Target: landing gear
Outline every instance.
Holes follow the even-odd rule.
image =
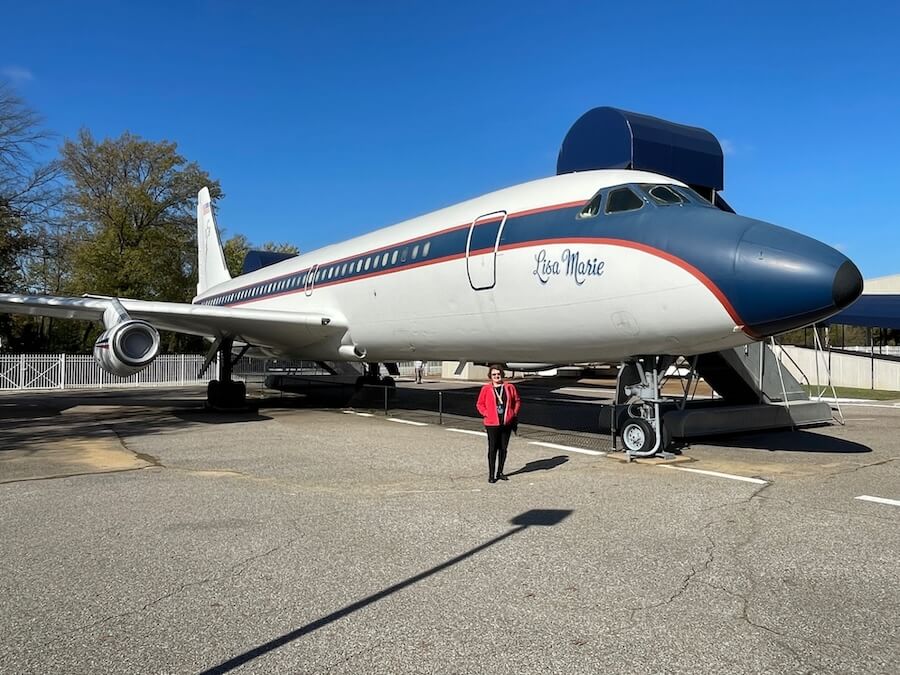
[[[246,346],[235,358],[232,354],[233,338],[221,338],[214,343],[207,358],[211,361],[211,357],[218,353],[218,360],[217,379],[212,380],[208,383],[207,392],[207,406],[214,409],[242,409],[246,407],[246,386],[244,382],[231,380],[233,366],[243,355],[247,350]]]
[[[622,441],[627,453],[639,456],[643,456],[649,452],[656,444],[656,434],[649,422],[641,418],[632,418],[626,422],[621,431]]]
[[[617,380],[616,405],[625,409],[619,425],[619,432],[629,460],[636,458],[649,457],[659,454],[669,457],[673,456],[665,450],[670,443],[670,436],[664,426],[659,404],[668,402],[660,396],[660,373],[664,373],[674,360],[672,357],[646,357],[622,364]]]
[[[212,380],[208,383],[207,394],[207,405],[212,408],[221,409],[237,409],[244,408],[246,404],[246,387],[245,382],[229,380]]]
[[[390,376],[380,377],[380,365],[377,363],[366,363],[366,374],[358,377],[356,381],[356,388],[360,389],[365,386],[374,386],[387,387],[392,389],[396,388],[396,383],[393,377]]]

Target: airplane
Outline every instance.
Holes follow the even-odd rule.
[[[645,355],[689,356],[736,347],[825,319],[852,303],[862,293],[862,276],[853,262],[833,247],[787,229],[717,208],[683,182],[658,173],[631,169],[598,169],[563,174],[516,185],[230,278],[207,188],[198,192],[198,285],[192,303],[151,302],[134,299],[88,296],[81,298],[0,294],[0,311],[102,321],[106,331],[95,341],[94,358],[109,372],[124,377],[149,365],[160,351],[159,329],[203,336],[213,340],[204,369],[218,356],[218,378],[208,383],[208,403],[217,407],[240,407],[245,399],[244,383],[231,381],[232,352],[237,347],[285,358],[377,364],[411,359],[490,363],[634,363],[654,364]],[[658,371],[643,379],[641,414],[630,431],[640,453],[664,445],[659,408]]]

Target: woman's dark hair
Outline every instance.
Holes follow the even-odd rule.
[[[503,365],[498,364],[492,364],[488,366],[488,371],[489,377],[493,370],[500,370],[501,376],[505,377],[505,373]]]

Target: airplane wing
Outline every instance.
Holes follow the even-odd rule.
[[[245,308],[229,308],[185,303],[155,302],[119,298],[119,302],[131,318],[145,321],[158,329],[208,337],[229,337],[258,346],[273,346],[288,343],[298,348],[347,331],[346,321],[341,317],[319,313],[307,313]],[[0,294],[0,312],[101,321],[110,304],[111,298],[90,297],[80,298],[10,294]]]

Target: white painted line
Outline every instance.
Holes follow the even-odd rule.
[[[696,469],[667,465],[659,465],[663,468],[671,469],[723,478],[764,485],[769,482],[761,479],[740,476],[712,471]]]
[[[487,435],[486,432],[482,432],[455,428],[447,428],[446,431],[453,432],[474,435],[483,436],[483,437]]]
[[[406,424],[416,426],[428,426],[428,424],[426,423],[416,421],[404,420],[404,419],[388,417],[387,420],[393,422]]]
[[[341,412],[345,414],[350,414],[365,417],[374,417],[374,414],[368,413],[359,412],[351,410],[342,410]]]
[[[563,445],[545,442],[532,441],[528,444],[566,451],[596,456],[603,456],[607,453],[603,452],[579,448]]]
[[[896,409],[900,407],[900,403],[888,404],[866,403],[868,402],[854,403],[839,402],[842,407],[862,407],[879,408]],[[833,399],[823,399],[822,402],[831,403]]]
[[[890,505],[896,506],[900,506],[900,500],[895,500],[871,496],[866,495],[862,495],[855,498],[855,499]]]

